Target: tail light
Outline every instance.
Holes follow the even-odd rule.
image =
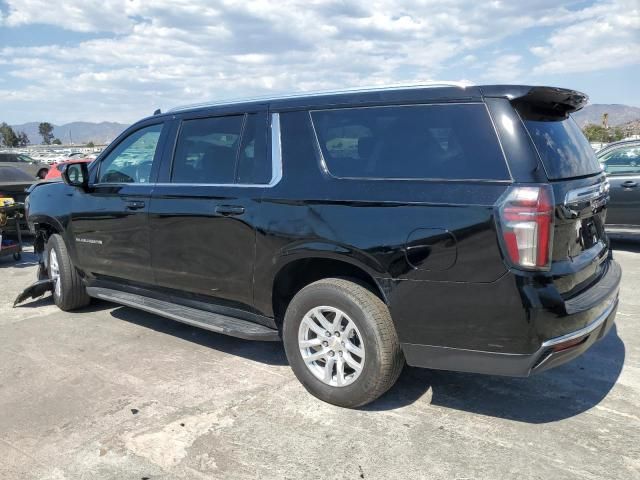
[[[508,258],[514,266],[527,269],[542,270],[549,268],[552,242],[554,209],[553,192],[549,185],[537,185],[533,186],[513,186],[504,194],[497,207],[500,233],[502,237],[502,243]]]

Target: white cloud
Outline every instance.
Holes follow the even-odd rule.
[[[493,56],[492,60],[483,65],[481,77],[485,82],[501,84],[508,83],[521,83],[524,72],[521,64],[522,56],[513,54],[508,54],[502,55],[498,54]]]
[[[636,0],[622,0],[614,2],[600,3],[579,12],[576,16],[577,22],[553,32],[544,45],[531,48],[532,53],[540,58],[541,63],[533,69],[535,74],[543,74],[591,71],[640,63],[640,3]]]
[[[22,25],[49,24],[69,30],[93,33],[96,38],[78,43],[27,47],[0,47],[1,76],[6,79],[0,90],[0,111],[19,116],[31,110],[33,120],[50,113],[55,121],[82,119],[131,121],[157,108],[215,98],[237,97],[272,91],[287,91],[439,79],[450,65],[470,71],[463,76],[478,81],[517,81],[532,73],[523,52],[494,48],[503,40],[537,26],[555,28],[547,44],[534,48],[532,57],[540,56],[539,72],[552,71],[562,56],[557,50],[572,48],[565,34],[577,28],[576,34],[591,38],[583,25],[607,13],[595,6],[572,11],[573,0],[530,0],[524,8],[521,2],[496,1],[488,3],[471,0],[413,0],[401,3],[388,0],[342,2],[337,0],[284,1],[208,0],[63,0],[52,6],[49,0],[6,0],[9,9],[0,21],[3,30]],[[620,33],[604,33],[596,39],[618,59],[628,48],[620,45]],[[579,58],[570,68],[589,68]],[[613,30],[633,28],[618,22]]]

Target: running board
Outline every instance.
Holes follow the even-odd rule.
[[[159,315],[164,317],[211,331],[249,340],[274,341],[280,341],[279,331],[256,323],[215,313],[184,306],[135,294],[99,287],[87,287],[88,296],[117,303]]]

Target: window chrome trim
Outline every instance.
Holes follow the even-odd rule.
[[[153,183],[148,185],[161,186],[185,186],[218,187],[262,188],[271,188],[277,185],[282,178],[283,174],[282,154],[281,143],[281,133],[279,113],[271,113],[271,154],[272,176],[270,181],[266,184],[223,183],[185,183],[169,182]]]

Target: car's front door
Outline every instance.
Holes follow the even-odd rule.
[[[148,284],[153,282],[150,261],[148,211],[150,198],[159,162],[164,126],[163,121],[140,126],[121,139],[100,161],[92,170],[90,187],[85,191],[78,189],[73,193],[71,227],[76,254],[76,261],[79,268],[86,272],[104,280],[115,279]]]
[[[164,162],[158,183],[152,195],[150,214],[152,264],[157,285],[175,290],[178,295],[194,295],[202,300],[233,307],[244,308],[251,305],[253,300],[252,282],[255,245],[255,219],[258,212],[263,187],[270,182],[272,174],[267,154],[267,116],[265,111],[254,111],[203,117],[186,116],[178,119],[179,125],[175,147]]]
[[[607,225],[626,226],[640,226],[640,145],[623,146],[603,155],[600,159],[610,182],[610,201],[606,221]]]

